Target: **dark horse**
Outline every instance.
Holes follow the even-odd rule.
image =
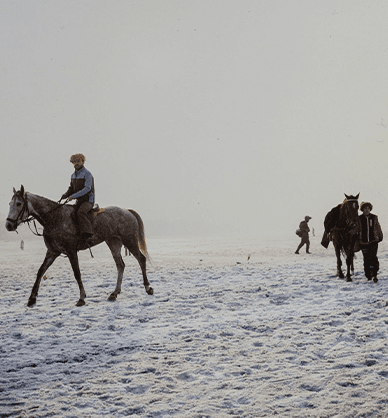
[[[72,214],[74,206],[60,204],[43,197],[25,191],[22,185],[20,192],[13,189],[14,194],[10,203],[9,215],[6,221],[6,230],[15,231],[20,224],[35,219],[43,226],[43,236],[47,251],[46,256],[40,268],[27,305],[32,307],[36,301],[41,280],[44,274],[59,255],[64,254],[68,257],[80,290],[80,298],[76,306],[84,305],[86,295],[81,278],[77,252],[97,245],[105,241],[110,249],[116,264],[118,272],[118,277],[116,287],[113,293],[109,296],[109,300],[115,300],[120,292],[125,265],[121,256],[121,248],[123,244],[137,260],[141,268],[144,286],[147,293],[153,295],[153,290],[148,281],[146,273],[146,260],[148,256],[145,240],[143,222],[139,215],[133,210],[122,209],[117,207],[108,207],[101,213],[95,216],[91,213],[94,234],[90,242],[81,241]]]
[[[355,251],[358,251],[357,244],[359,239],[360,225],[358,214],[359,205],[358,200],[359,194],[356,196],[348,196],[345,194],[346,199],[342,203],[335,207],[326,215],[324,223],[325,229],[324,237],[321,244],[327,248],[329,242],[327,239],[330,233],[333,243],[337,259],[337,275],[341,278],[345,278],[342,270],[341,251],[346,257],[347,270],[346,279],[347,282],[352,282],[350,270],[354,271],[353,262]]]

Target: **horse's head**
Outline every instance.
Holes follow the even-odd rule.
[[[14,194],[11,201],[9,205],[10,207],[8,216],[6,222],[5,226],[8,231],[16,231],[17,227],[26,219],[27,219],[29,215],[28,210],[28,203],[25,194],[23,184],[20,190],[16,191],[14,187],[13,190]]]
[[[355,196],[351,195],[349,196],[345,194],[346,199],[344,201],[341,208],[342,217],[344,222],[345,222],[349,229],[356,229],[359,223],[359,219],[358,215],[359,205],[358,201],[359,195]]]

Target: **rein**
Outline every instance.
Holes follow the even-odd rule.
[[[44,236],[44,234],[40,234],[38,231],[35,220],[38,220],[44,228],[44,223],[41,218],[35,214],[35,215],[30,214],[28,207],[28,202],[27,197],[21,193],[17,195],[23,200],[23,206],[16,219],[14,220],[7,218],[7,221],[17,224],[18,220],[22,218],[25,212],[27,212],[27,218],[24,220],[20,220],[20,223],[27,223],[30,230],[35,236]],[[53,209],[44,214],[47,215],[54,212],[68,203],[69,199],[65,199],[64,203],[58,203],[57,201],[57,206]],[[86,244],[88,247],[92,258],[94,258],[89,244],[86,240]],[[35,231],[32,229],[30,223],[33,222],[34,227]],[[14,232],[18,233],[16,228]]]
[[[8,218],[7,217],[7,221],[17,224],[18,220],[22,218],[25,212],[27,212],[27,218],[24,220],[20,220],[20,223],[27,223],[30,230],[34,235],[39,236],[45,236],[39,233],[36,224],[35,220],[38,220],[44,228],[44,221],[43,223],[40,216],[39,218],[36,214],[34,215],[30,214],[28,207],[28,202],[27,197],[21,193],[17,195],[23,200],[23,205],[22,209],[15,220]],[[44,214],[47,215],[54,212],[68,203],[69,199],[67,199],[62,203],[57,202],[57,206],[53,209]],[[89,244],[86,240],[86,244],[88,247],[92,258],[94,258]],[[34,225],[35,233],[30,224],[32,221]],[[18,233],[16,228],[14,232]]]
[[[9,218],[5,219],[10,222],[17,223],[19,219],[23,217],[24,213],[27,212],[27,217],[25,220],[21,220],[20,223],[27,223],[30,230],[34,235],[39,236],[43,236],[43,234],[40,234],[38,231],[35,220],[37,220],[43,225],[41,218],[36,215],[31,215],[28,209],[28,201],[26,197],[22,195],[20,195],[20,196],[23,201],[23,205],[22,209],[15,220]],[[58,202],[58,206],[52,210],[46,213],[47,214],[54,212],[66,204],[69,200],[67,198],[64,203],[60,204]],[[30,223],[33,222],[35,230],[35,233],[32,229]],[[16,229],[15,228],[15,232],[18,233]]]
[[[39,217],[32,215],[31,216],[29,212],[28,214],[28,217],[23,221],[20,223],[27,223],[30,230],[34,235],[39,236],[43,236],[43,234],[40,234],[38,231],[35,220],[38,220],[43,226],[43,224]],[[49,214],[56,211],[57,210],[65,205],[69,200],[67,198],[63,204],[59,204],[58,202],[58,206],[52,210],[44,214]],[[33,222],[34,226],[36,232],[35,232],[31,229],[30,222]]]
[[[347,199],[342,205],[341,210],[345,211],[344,212],[344,219],[346,226],[341,228],[337,226],[334,229],[338,231],[346,231],[347,233],[351,233],[351,231],[357,227],[357,224],[358,218],[349,218],[349,208],[345,204],[349,202],[357,202],[358,204],[358,199]]]

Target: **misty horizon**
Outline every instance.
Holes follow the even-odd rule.
[[[181,234],[232,233],[266,236],[278,231],[294,232],[305,215],[312,216],[311,225],[318,231],[327,212],[344,199],[344,194],[360,194],[360,201],[371,201],[383,227],[388,224],[388,201],[382,181],[386,177],[387,128],[388,117],[386,102],[388,57],[385,44],[387,29],[385,18],[388,8],[386,2],[338,1],[297,2],[263,1],[220,2],[204,1],[129,2],[45,1],[0,3],[1,36],[0,119],[2,128],[0,166],[0,214],[7,215],[13,187],[19,190],[21,183],[29,192],[56,200],[67,190],[73,168],[69,161],[71,154],[82,152],[86,157],[86,166],[94,176],[97,203],[102,207],[111,205],[135,209],[143,219],[147,233]]]

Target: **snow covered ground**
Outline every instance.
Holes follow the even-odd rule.
[[[153,261],[148,267],[149,279],[154,291],[154,296],[147,295],[143,287],[140,269],[133,257],[123,257],[126,264],[122,292],[115,303],[106,300],[116,284],[116,268],[105,243],[93,249],[93,259],[87,250],[80,254],[81,271],[87,295],[86,306],[76,308],[79,292],[67,258],[59,258],[49,270],[41,286],[36,305],[32,309],[26,306],[36,273],[44,257],[45,249],[42,241],[25,241],[25,250],[21,251],[17,242],[0,242],[0,417],[172,417],[270,417],[388,417],[388,280],[388,252],[385,243],[380,244],[379,256],[381,271],[377,285],[366,281],[362,269],[362,254],[357,255],[353,283],[347,283],[335,277],[336,263],[332,244],[327,251],[319,245],[320,237],[312,237],[312,255],[294,255],[298,236],[265,240],[240,240],[228,238],[176,239],[148,239],[148,248]]]

